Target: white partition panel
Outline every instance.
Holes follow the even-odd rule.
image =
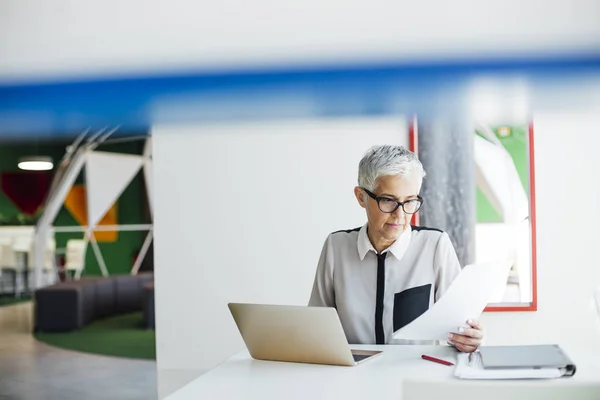
[[[136,175],[143,164],[143,160],[142,156],[96,151],[88,153],[85,170],[86,174],[87,199],[88,213],[88,226],[95,226],[119,197]]]
[[[378,118],[314,120],[207,126],[153,126],[155,216],[155,257],[157,336],[157,356],[159,376],[159,393],[163,396],[242,349],[243,343],[227,308],[227,302],[238,301],[289,304],[307,304],[316,266],[324,240],[331,231],[359,227],[367,218],[353,196],[359,161],[365,151],[374,144],[391,143],[408,145],[408,127],[403,117]]]

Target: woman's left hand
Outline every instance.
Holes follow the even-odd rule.
[[[482,326],[477,321],[471,320],[467,320],[467,323],[471,328],[459,327],[459,333],[448,333],[448,341],[454,345],[459,351],[470,353],[475,351],[481,345],[484,334]]]

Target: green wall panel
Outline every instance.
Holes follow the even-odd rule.
[[[117,241],[104,243],[99,241],[99,246],[110,274],[129,273],[133,262],[133,258],[142,245],[146,232],[119,232]],[[148,223],[143,173],[140,171],[118,200],[118,224],[133,224]],[[0,145],[0,171],[18,171],[17,162],[20,157],[34,154],[51,156],[55,164],[59,162],[63,155],[67,144],[16,144],[5,143]],[[97,150],[133,154],[141,154],[143,147],[142,141],[100,146]],[[20,212],[8,198],[0,191],[0,221],[15,221],[19,216]],[[88,246],[86,257],[86,269],[83,275],[97,275],[101,274],[99,266],[91,246]],[[78,224],[63,205],[55,221],[55,226],[72,226]],[[55,236],[57,248],[64,248],[68,239],[73,238],[83,238],[82,233],[57,233]],[[75,183],[84,183],[82,172]],[[20,215],[21,220],[25,222],[26,218]]]
[[[518,174],[527,194],[529,194],[528,181],[528,146],[527,142],[528,136],[528,129],[526,125],[511,126],[511,135],[504,137],[500,136],[498,132],[501,127],[493,127],[492,129],[496,136],[509,153],[515,164]],[[500,215],[485,196],[481,190],[477,188],[476,198],[477,218],[477,222],[502,222]]]

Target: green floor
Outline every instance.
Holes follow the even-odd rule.
[[[23,302],[30,301],[31,297],[30,296],[26,296],[16,297],[13,295],[1,295],[0,298],[0,307],[3,306],[15,304]]]
[[[142,312],[113,317],[93,322],[79,331],[64,333],[36,333],[35,337],[39,340],[53,346],[78,351],[97,354],[133,358],[156,360],[155,345],[155,330],[147,330],[142,327]]]

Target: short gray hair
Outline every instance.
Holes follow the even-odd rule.
[[[376,182],[379,177],[391,175],[402,177],[414,173],[422,180],[426,175],[423,166],[414,153],[402,146],[398,145],[378,145],[370,148],[364,155],[359,164],[358,181],[358,185],[370,191],[375,190]]]

